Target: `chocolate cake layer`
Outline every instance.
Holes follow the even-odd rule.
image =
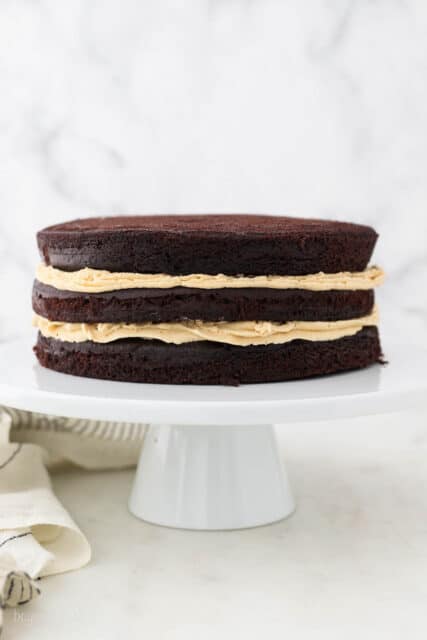
[[[198,342],[179,345],[168,344],[153,340],[126,339],[106,344],[97,344],[92,342],[70,343],[44,337],[39,334],[35,352],[40,363],[46,367],[60,372],[87,377],[124,381],[167,384],[203,384],[237,385],[245,383],[271,382],[303,378],[362,368],[381,360],[381,350],[377,327],[366,327],[353,336],[330,341],[314,342],[296,340],[287,344],[249,347],[238,347],[210,342]]]
[[[321,321],[332,321],[363,317],[371,312],[374,302],[374,290],[358,291],[330,291],[316,292],[304,290],[244,289],[222,289],[208,290],[177,287],[170,289],[132,289],[113,292],[84,294],[62,291],[35,281],[33,289],[33,309],[37,314],[52,320],[64,322],[84,322],[88,323],[107,322],[171,322],[183,320],[227,321],[266,320],[277,322],[286,322],[290,320]]]
[[[143,273],[190,274],[194,273],[238,275],[302,275],[320,272],[333,273],[345,271],[364,271],[370,259],[378,236],[371,227],[343,222],[273,216],[240,214],[236,215],[198,215],[138,216],[82,219],[49,227],[38,233],[38,244],[41,255],[46,264],[65,270],[72,271],[87,267],[98,269]]]

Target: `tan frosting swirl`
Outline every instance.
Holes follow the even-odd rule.
[[[39,329],[43,336],[69,342],[93,341],[99,343],[107,343],[124,338],[156,339],[167,343],[180,344],[197,341],[210,341],[239,346],[279,344],[298,339],[313,341],[333,340],[356,334],[365,326],[373,326],[378,324],[378,313],[375,307],[371,314],[361,318],[328,322],[316,322],[294,321],[281,324],[265,321],[219,322],[188,321],[177,323],[144,323],[138,324],[116,323],[70,323],[51,321],[38,315],[34,316],[33,325]]]
[[[60,290],[84,293],[98,293],[137,288],[153,288],[164,289],[176,287],[181,287],[205,289],[240,288],[304,289],[314,291],[341,290],[364,290],[371,289],[381,284],[384,279],[384,273],[380,268],[373,266],[362,272],[344,272],[332,274],[319,273],[299,276],[264,275],[260,276],[240,276],[197,274],[174,276],[166,274],[147,274],[112,272],[87,268],[72,272],[66,272],[44,264],[40,264],[37,270],[37,279],[41,282]]]

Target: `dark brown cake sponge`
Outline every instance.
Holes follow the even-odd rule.
[[[209,342],[197,342],[180,345],[173,345],[154,340],[127,339],[101,345],[93,342],[75,343],[63,342],[39,335],[35,350],[38,360],[43,366],[60,372],[87,377],[123,381],[168,384],[202,384],[238,385],[242,383],[272,382],[303,378],[362,368],[381,360],[381,350],[377,327],[366,327],[355,335],[331,341],[313,342],[297,340],[281,345],[241,347]]]
[[[55,289],[36,280],[33,289],[33,309],[36,313],[53,321],[94,323],[101,322],[172,322],[186,320],[224,321],[265,320],[275,322],[286,322],[292,320],[317,321],[336,321],[366,316],[372,311],[374,300],[374,290],[336,291],[279,290],[264,288],[221,289],[209,290],[178,287],[167,289],[132,289],[101,293],[77,293]]]
[[[372,227],[344,222],[263,215],[235,214],[200,215],[121,216],[102,218],[89,218],[51,226],[39,232],[37,236],[40,253],[46,264],[65,270],[72,271],[87,267],[117,271],[145,273],[165,273],[173,275],[197,273],[234,275],[238,274],[255,275],[300,275],[320,272],[361,271],[365,269],[371,257],[378,236]]]

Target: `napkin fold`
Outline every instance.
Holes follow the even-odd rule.
[[[2,627],[2,612],[3,608],[24,604],[40,594],[38,579],[44,576],[64,572],[82,567],[90,560],[91,550],[87,539],[54,494],[47,468],[55,469],[66,464],[78,465],[88,469],[122,468],[136,464],[143,439],[145,426],[126,423],[103,422],[51,417],[35,413],[0,408],[0,634]]]

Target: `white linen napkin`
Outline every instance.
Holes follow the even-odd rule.
[[[136,464],[143,438],[145,426],[126,423],[102,422],[51,417],[39,414],[0,407],[0,635],[2,627],[2,608],[26,603],[41,593],[37,582],[40,577],[80,568],[90,560],[90,546],[84,535],[54,495],[47,470],[67,463],[75,464],[89,469],[122,468]]]

